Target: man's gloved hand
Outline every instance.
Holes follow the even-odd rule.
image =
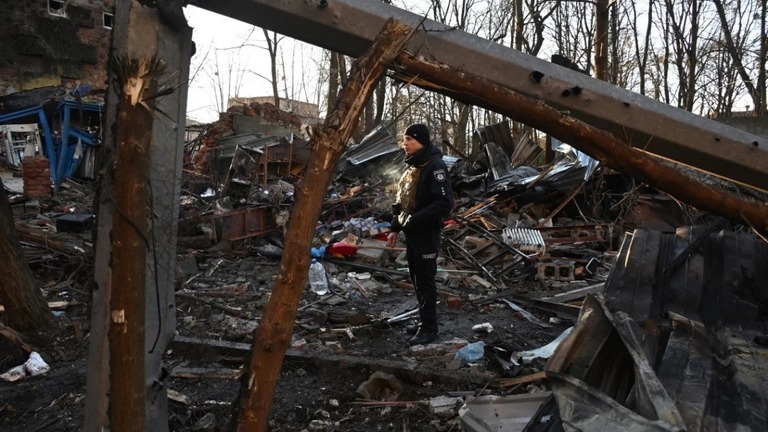
[[[411,220],[412,216],[411,214],[406,213],[402,212],[404,213],[400,213],[397,217],[397,220],[400,227],[403,228],[407,227]]]

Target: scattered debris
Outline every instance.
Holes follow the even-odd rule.
[[[513,432],[526,430],[526,426],[535,415],[538,409],[551,394],[547,391],[528,394],[501,396],[490,395],[473,398],[465,403],[459,411],[462,426],[466,432],[494,432],[498,431]]]
[[[478,341],[467,345],[457,351],[454,359],[460,361],[462,365],[469,363],[474,363],[479,361],[484,357],[485,343],[484,341]]]
[[[27,361],[23,364],[12,368],[6,372],[0,375],[0,378],[8,382],[13,382],[27,378],[46,374],[50,369],[50,367],[37,352],[31,352]]]
[[[519,352],[516,354],[523,363],[530,363],[536,359],[549,359],[557,348],[566,338],[572,331],[573,327],[570,327],[565,330],[554,340],[548,344],[534,350]]]
[[[357,393],[362,397],[367,400],[394,401],[398,399],[403,391],[403,387],[393,375],[381,372],[374,372],[367,381],[361,384],[357,389]]]
[[[749,367],[761,370],[760,356],[768,336],[758,330],[765,299],[756,289],[764,280],[765,245],[726,221],[696,216],[661,192],[609,170],[567,146],[558,146],[554,161],[542,162],[543,149],[529,133],[513,138],[507,121],[476,130],[477,152],[449,160],[451,179],[459,199],[444,227],[437,279],[441,325],[440,339],[426,346],[406,347],[403,328],[417,319],[416,301],[402,245],[387,247],[392,174],[403,160],[392,132],[382,124],[343,154],[326,195],[308,254],[324,265],[329,289],[322,297],[305,288],[298,310],[283,373],[293,378],[291,393],[311,395],[302,407],[281,406],[283,419],[308,430],[371,429],[349,419],[352,410],[375,410],[380,414],[418,410],[423,420],[464,427],[466,431],[519,430],[528,422],[554,427],[561,420],[577,422],[575,410],[613,430],[631,420],[637,428],[702,430],[703,421],[726,421],[702,408],[711,403],[744,411],[746,396],[737,392],[725,403],[692,389],[714,387],[721,371],[713,365],[712,351],[747,353],[729,361],[739,380],[733,388],[756,389]],[[179,214],[176,281],[176,333],[167,369],[175,388],[168,393],[178,422],[191,430],[215,430],[231,415],[222,409],[243,374],[243,365],[276,281],[286,273],[280,265],[290,215],[313,148],[293,118],[263,103],[235,106],[186,145]],[[28,263],[58,268],[58,276],[42,288],[51,307],[74,317],[88,300],[82,270],[92,255],[94,222],[89,177],[73,174],[87,168],[91,146],[71,139],[67,167],[45,161],[50,170],[63,171],[54,194],[24,193],[16,168],[0,170],[14,187],[10,198]],[[684,356],[704,365],[700,380],[679,381]],[[604,392],[604,388],[629,379],[630,370],[642,381],[637,388]],[[703,227],[682,228],[676,235],[642,230],[648,226],[692,226],[704,220]],[[200,381],[227,389],[202,401],[198,394]],[[740,422],[756,430],[766,429],[759,419],[748,416]],[[621,354],[596,362],[590,355],[607,356],[608,346]],[[4,153],[19,156],[20,142]],[[655,370],[643,356],[661,361]],[[670,402],[682,394],[688,405]],[[335,388],[319,390],[322,379]],[[593,297],[605,295],[605,307]],[[662,386],[671,395],[661,399]]]

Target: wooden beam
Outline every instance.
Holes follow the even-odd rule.
[[[316,353],[293,349],[288,349],[285,355],[285,359],[293,361],[299,361],[315,365],[325,370],[337,370],[341,368],[365,368],[390,373],[401,379],[407,379],[415,383],[430,381],[451,385],[472,385],[480,387],[485,387],[497,378],[497,374],[489,372],[454,370],[424,366],[423,364],[396,360],[324,353]],[[174,341],[176,352],[183,353],[189,349],[195,352],[202,350],[214,351],[229,355],[245,355],[250,351],[251,345],[243,343],[215,340],[203,339],[193,337],[177,336]],[[210,370],[182,370],[177,373],[181,375],[192,375],[196,373],[200,376],[207,376],[208,373],[219,374]],[[235,371],[219,372],[227,378]]]

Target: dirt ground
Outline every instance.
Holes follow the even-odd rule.
[[[459,378],[469,373],[509,376],[491,354],[493,345],[514,352],[544,346],[573,323],[567,319],[546,329],[532,323],[503,303],[480,301],[491,293],[481,288],[460,288],[460,304],[439,302],[441,333],[437,343],[459,338],[469,342],[486,341],[486,357],[475,364],[452,371],[449,365],[453,353],[417,358],[406,343],[405,323],[383,324],[383,320],[416,307],[414,293],[392,285],[389,280],[375,273],[366,297],[357,290],[344,291],[344,284],[333,285],[332,293],[321,298],[306,289],[295,329],[293,350],[302,356],[287,356],[274,400],[271,422],[272,431],[365,431],[461,431],[457,405],[451,416],[437,416],[423,402],[439,396],[520,393],[532,390],[530,386],[502,389],[490,380],[485,387]],[[70,290],[46,291],[48,300],[66,300],[70,304],[67,310],[56,312],[57,327],[45,335],[30,336],[28,341],[39,349],[52,368],[48,374],[12,383],[0,382],[0,431],[77,431],[83,427],[88,334],[88,269],[79,269]],[[181,293],[191,294],[177,299],[177,332],[179,336],[250,344],[261,309],[267,301],[280,260],[259,253],[264,244],[244,242],[227,251],[197,251],[193,255],[200,271],[182,281]],[[202,346],[179,346],[173,343],[164,358],[171,375],[169,386],[176,396],[169,403],[169,429],[176,431],[228,431],[233,403],[238,397],[239,381],[231,378],[180,378],[173,372],[198,368],[233,370],[242,367],[243,353],[226,353]],[[362,405],[357,390],[376,370],[377,360],[421,365],[435,371],[437,375],[395,374],[402,390],[396,400],[410,403]],[[42,285],[72,276],[71,263],[61,257],[33,266]],[[212,296],[208,303],[197,302],[194,295],[214,290],[239,292],[236,297]],[[353,269],[326,263],[328,274],[342,279]],[[366,322],[353,325],[337,321],[349,320],[350,311],[358,311]],[[472,325],[490,322],[494,330],[488,334],[473,332]],[[536,289],[534,281],[519,284],[520,292]],[[521,374],[536,372],[536,364],[514,372]],[[550,316],[531,309],[545,323]],[[15,365],[1,363],[3,371]],[[333,330],[350,328],[351,333]],[[225,308],[211,306],[211,300]]]

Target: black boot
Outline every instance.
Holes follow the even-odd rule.
[[[416,335],[422,324],[418,323],[414,323],[416,324],[410,324],[406,326],[406,333],[411,336]]]
[[[409,339],[409,345],[413,346],[416,345],[424,345],[429,343],[433,341],[437,338],[438,334],[438,330],[428,330],[421,326],[413,337]]]

